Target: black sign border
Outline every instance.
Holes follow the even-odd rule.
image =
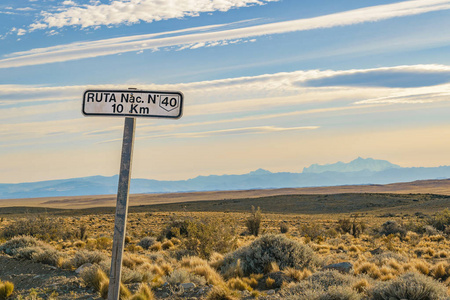
[[[181,118],[183,112],[183,108],[184,96],[181,92],[177,91],[176,92],[170,91],[150,91],[134,89],[132,90],[86,90],[83,95],[82,110],[82,114],[86,116],[104,116],[127,117],[141,117],[160,118],[164,118],[177,119]],[[176,94],[180,96],[180,110],[178,116],[172,116],[150,115],[140,115],[125,113],[85,113],[85,102],[86,94],[91,92],[99,92],[122,93],[143,93],[166,94]]]

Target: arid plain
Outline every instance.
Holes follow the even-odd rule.
[[[450,210],[450,180],[428,180],[414,182],[383,185],[192,193],[131,195],[128,218],[126,246],[122,278],[123,299],[399,299],[448,299],[450,282]],[[114,220],[115,195],[97,196],[0,200],[0,253],[0,299],[100,299],[106,296]],[[7,284],[13,285],[11,293],[7,295]]]

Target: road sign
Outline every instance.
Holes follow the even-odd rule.
[[[82,110],[83,114],[89,116],[118,116],[141,117],[179,118],[182,116],[183,93],[179,92],[162,92],[152,91],[130,90],[88,90],[84,93]]]
[[[129,189],[131,174],[132,157],[134,142],[136,117],[180,118],[182,114],[183,94],[180,92],[165,92],[143,91],[132,89],[127,90],[88,90],[84,93],[82,109],[83,114],[87,116],[124,116],[125,118],[119,181],[117,197],[115,220],[113,244],[110,274],[109,275],[110,280],[108,290],[108,300],[119,300],[120,288],[121,271],[125,238],[128,207]]]

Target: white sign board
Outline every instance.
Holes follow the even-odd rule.
[[[89,116],[91,115],[96,116],[118,116],[143,117],[180,118],[182,114],[183,94],[180,92],[162,92],[133,90],[88,90],[84,93],[82,110],[83,114]]]

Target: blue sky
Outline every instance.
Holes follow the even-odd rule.
[[[403,166],[429,166],[450,165],[448,136],[450,132],[450,0],[391,1],[203,0],[194,1],[122,0],[2,0],[0,8],[0,182],[21,182],[94,175],[112,175],[118,173],[123,121],[121,117],[84,117],[81,113],[82,94],[87,89],[124,89],[131,87],[148,90],[180,90],[185,96],[184,116],[178,120],[138,118],[132,177],[162,179],[186,179],[200,175],[245,173],[258,168],[274,171],[298,172],[313,163],[328,163],[351,160],[359,156],[386,159]]]

